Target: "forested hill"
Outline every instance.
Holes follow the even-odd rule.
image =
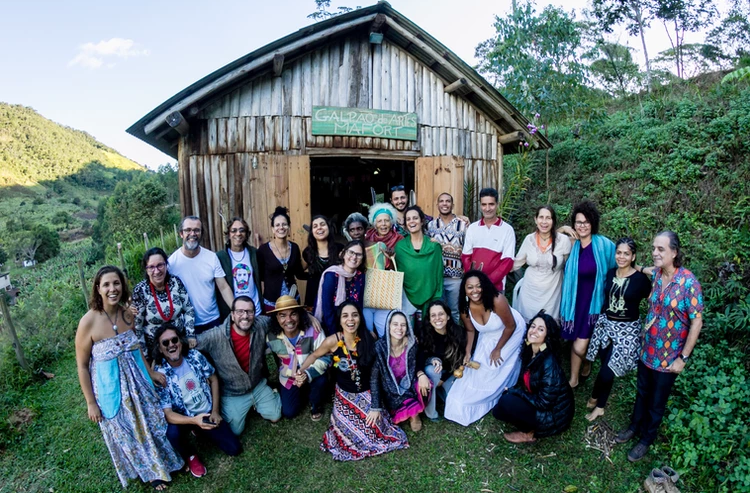
[[[129,171],[144,170],[142,166],[126,158],[99,142],[87,133],[57,124],[45,118],[31,108],[0,102],[0,187],[15,185],[27,186],[78,175],[80,182],[85,181],[86,168]],[[96,185],[93,183],[79,183],[83,185]]]

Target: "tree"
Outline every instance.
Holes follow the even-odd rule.
[[[329,11],[331,4],[331,0],[315,0],[316,6],[316,10],[306,17],[318,21],[327,20],[328,18],[343,14],[353,10],[354,9],[344,6],[338,6],[334,12]]]
[[[0,245],[0,265],[3,265],[8,259],[8,255],[3,245]]]
[[[590,70],[595,78],[600,82],[607,91],[614,95],[625,95],[634,81],[638,79],[639,75],[639,68],[637,64],[633,62],[630,48],[616,43],[609,43],[603,40],[596,43],[595,60],[590,66]]]
[[[31,258],[41,263],[57,256],[60,251],[60,243],[58,233],[44,225],[38,224],[31,230],[32,236],[37,243],[36,256]]]
[[[721,23],[709,32],[706,43],[717,47],[722,50],[724,59],[728,61],[731,67],[749,65],[749,44],[750,40],[749,11],[749,3],[738,0],[734,0],[731,9]]]
[[[592,13],[597,20],[600,28],[607,33],[612,33],[614,25],[623,24],[627,32],[632,36],[639,35],[641,40],[644,55],[646,72],[647,86],[650,91],[652,86],[652,74],[645,36],[645,30],[649,25],[652,15],[649,9],[649,0],[592,0]]]
[[[515,5],[511,13],[506,17],[496,16],[496,36],[478,45],[476,49],[476,57],[481,60],[478,70],[494,82],[495,86],[504,88],[504,93],[517,108],[528,115],[539,113],[554,119],[573,115],[579,109],[586,105],[584,95],[587,69],[581,61],[582,41],[582,25],[574,19],[573,14],[569,14],[559,8],[547,6],[538,15],[532,2],[528,1],[522,6]]]
[[[696,32],[709,26],[718,13],[713,0],[653,0],[653,10],[655,17],[662,22],[671,44],[673,58],[675,63],[676,75],[680,78],[685,78],[685,65],[684,40],[686,32]]]
[[[57,211],[53,217],[53,222],[64,225],[66,229],[69,229],[70,224],[72,220],[72,216],[68,212],[64,211]]]
[[[700,74],[717,70],[722,67],[723,55],[720,49],[713,45],[701,44],[684,44],[681,49],[682,65],[682,75],[686,78],[694,77]],[[673,64],[676,57],[674,48],[671,48],[660,53],[654,60],[656,66],[662,66],[666,68]]]

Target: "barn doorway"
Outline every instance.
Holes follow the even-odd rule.
[[[414,190],[415,172],[414,161],[402,160],[389,160],[358,157],[310,157],[311,199],[311,217],[320,214],[330,217],[339,230],[344,219],[353,212],[360,212],[367,216],[367,210],[372,203],[371,188],[373,188],[379,201],[388,201],[390,187],[403,184],[408,192]]]

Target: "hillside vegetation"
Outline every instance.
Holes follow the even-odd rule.
[[[57,124],[45,118],[32,109],[21,105],[12,105],[0,102],[0,187],[15,185],[30,186],[53,180],[79,175],[88,167],[99,165],[109,170],[144,171],[142,166],[122,156],[112,149],[99,142],[87,133]]]

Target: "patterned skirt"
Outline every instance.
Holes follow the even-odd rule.
[[[337,385],[334,400],[330,424],[328,429],[324,434],[320,448],[324,451],[330,452],[335,460],[346,461],[358,460],[392,451],[409,447],[406,433],[392,423],[388,413],[382,412],[380,417],[373,426],[366,426],[366,416],[370,409],[371,403],[371,395],[369,391],[357,393],[350,393],[343,390]]]
[[[622,377],[636,368],[640,344],[641,321],[631,321],[609,320],[605,314],[601,314],[596,323],[586,356],[587,360],[594,361],[597,357],[599,350],[605,348],[612,343],[613,347],[611,356],[608,366],[617,377]]]

